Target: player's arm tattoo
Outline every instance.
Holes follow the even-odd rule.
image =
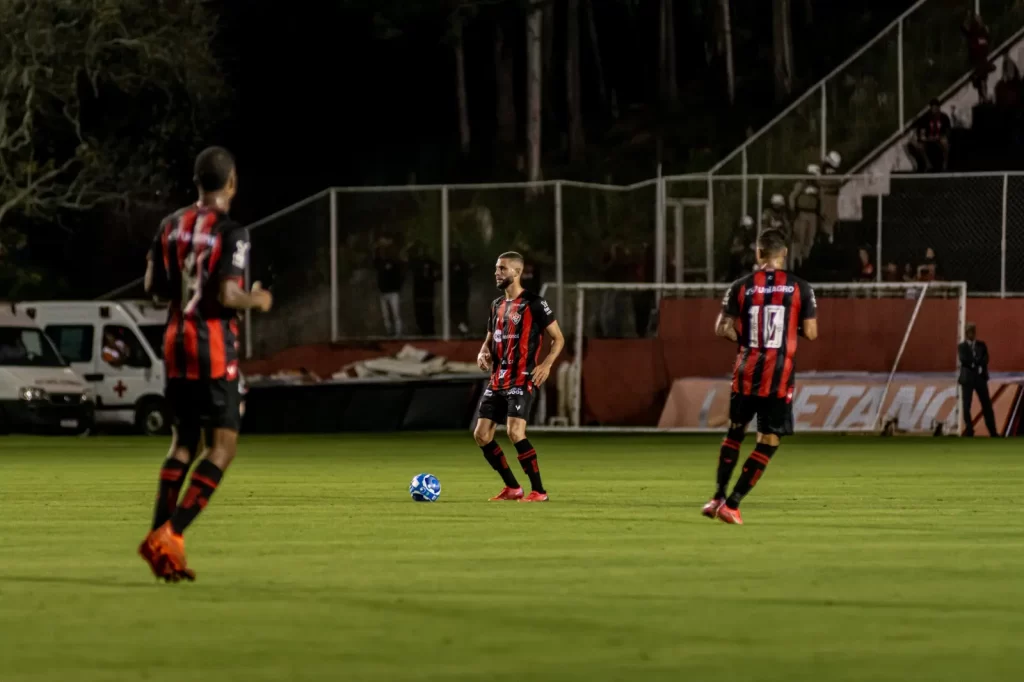
[[[560,354],[564,348],[565,342],[564,337],[556,320],[547,326],[545,332],[552,341],[550,349],[544,361],[546,363],[551,366]]]
[[[738,342],[738,336],[735,327],[735,318],[724,313],[720,313],[716,321],[715,328],[715,334],[720,337],[725,338],[733,342]]]

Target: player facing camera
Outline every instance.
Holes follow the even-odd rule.
[[[564,347],[564,339],[549,303],[520,284],[525,261],[520,253],[510,251],[501,254],[495,262],[495,286],[504,293],[491,303],[487,335],[476,360],[481,370],[490,372],[491,376],[480,404],[474,437],[489,464],[501,477],[505,487],[492,501],[542,502],[549,499],[541,479],[536,451],[526,437],[526,428],[536,390],[547,380],[554,362]],[[515,446],[521,467],[530,480],[532,491],[527,497],[510,468],[502,450],[494,439],[497,424],[505,424],[509,438]],[[551,347],[544,361],[538,363],[544,334],[551,340]]]

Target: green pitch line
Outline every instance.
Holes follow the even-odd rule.
[[[719,438],[534,436],[551,503],[534,505],[485,501],[502,487],[467,434],[244,439],[235,466],[187,537],[196,584],[157,585],[134,550],[147,528],[164,441],[156,439],[0,439],[0,680],[7,682],[348,680],[362,682],[442,680],[665,681],[726,679],[789,682],[1017,679],[1024,667],[1024,517],[1021,513],[1024,461],[1018,441],[845,437],[787,440],[743,508],[747,526],[733,527],[701,518],[699,508],[711,491]],[[420,505],[408,500],[407,482],[420,471],[436,474],[444,485],[440,502]]]

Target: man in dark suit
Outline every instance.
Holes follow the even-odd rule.
[[[959,344],[958,351],[960,366],[959,382],[962,388],[963,409],[962,413],[965,425],[964,436],[973,437],[974,433],[971,410],[973,398],[973,393],[977,393],[981,405],[986,426],[991,437],[999,435],[997,429],[987,383],[989,378],[988,367],[989,358],[986,344],[976,339],[976,327],[972,322],[966,325],[965,340]]]

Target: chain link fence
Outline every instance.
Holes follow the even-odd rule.
[[[831,282],[918,280],[928,276],[967,283],[970,293],[1006,295],[1024,291],[1024,173],[995,174],[898,174],[845,185],[838,176],[702,175],[669,177],[623,187],[556,181],[535,184],[417,187],[341,188],[325,191],[250,226],[252,243],[249,279],[272,287],[276,303],[270,314],[250,315],[245,326],[245,354],[258,359],[295,346],[392,338],[479,338],[485,331],[489,303],[498,296],[493,273],[494,260],[503,251],[516,250],[526,256],[525,286],[539,293],[546,284],[559,319],[573,318],[575,299],[567,285],[579,282],[650,283],[723,283],[748,272],[753,262],[752,242],[766,225],[780,226],[790,235],[791,267],[812,281]],[[608,295],[588,306],[593,318],[587,323],[611,337],[643,336],[656,326],[657,296]],[[106,297],[123,297],[124,288]]]

